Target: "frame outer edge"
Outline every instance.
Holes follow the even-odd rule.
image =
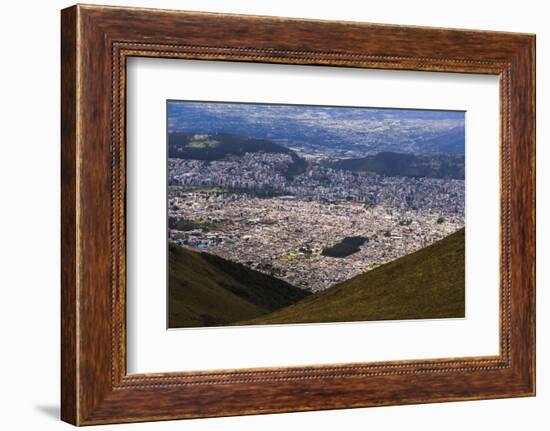
[[[77,282],[77,209],[78,201],[77,173],[78,69],[78,5],[61,10],[61,175],[61,329],[61,404],[60,412],[61,420],[74,425],[79,424],[78,351],[78,332],[77,317],[78,313]]]
[[[532,108],[533,134],[532,138],[533,152],[531,163],[532,165],[533,190],[531,198],[533,203],[532,216],[534,242],[532,275],[534,283],[532,289],[533,314],[531,322],[532,328],[532,340],[533,344],[532,361],[532,377],[533,381],[532,390],[532,395],[536,397],[537,391],[537,353],[536,348],[537,344],[536,339],[536,270],[537,263],[536,256],[536,169],[536,158],[537,148],[536,143],[537,139],[536,128],[536,44],[536,35],[533,35],[530,46],[530,53],[532,61],[532,73],[533,93],[531,99]]]
[[[520,388],[522,396],[536,396],[536,171],[536,133],[535,129],[536,117],[535,113],[536,89],[535,75],[536,71],[535,35],[525,37],[524,42],[515,52],[511,66],[511,72],[513,77],[512,94],[513,105],[512,110],[511,133],[513,137],[511,183],[512,181],[511,220],[513,231],[511,252],[512,266],[511,276],[513,289],[512,315],[515,320],[513,324],[513,341],[516,345],[512,350],[512,363],[514,368],[516,381]]]
[[[531,262],[530,275],[532,278],[529,288],[530,310],[529,322],[530,352],[529,375],[530,379],[528,392],[530,396],[536,396],[537,388],[537,372],[536,311],[536,243],[537,239],[536,234],[536,35],[531,35],[528,40],[527,55],[530,75],[526,76],[530,91],[528,102],[531,110],[530,123],[527,128],[530,130],[529,141],[529,146],[531,152],[529,162],[529,178],[532,188],[528,197],[531,207],[531,218],[530,216],[532,241],[530,252],[531,252]]]
[[[526,171],[528,172],[527,181],[529,185],[529,193],[526,198],[530,212],[527,243],[528,241],[527,261],[530,280],[529,286],[525,288],[528,299],[528,315],[526,319],[528,327],[529,346],[528,351],[528,383],[527,396],[536,396],[536,317],[536,35],[530,35],[527,40],[524,63],[527,68],[525,79],[528,90],[526,103],[529,114],[526,118],[528,135],[527,139],[528,155]]]

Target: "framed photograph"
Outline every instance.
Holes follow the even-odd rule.
[[[529,396],[535,392],[535,35],[82,5],[62,10],[62,287],[62,420],[83,425]]]
[[[167,104],[168,144],[168,328],[344,322],[465,317],[465,230],[464,225],[465,111],[420,110],[308,105],[296,105],[168,100]]]

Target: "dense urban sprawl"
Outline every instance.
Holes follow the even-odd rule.
[[[312,291],[319,291],[431,244],[464,226],[464,181],[451,179],[392,177],[327,168],[317,158],[310,158],[306,171],[294,176],[284,175],[293,160],[289,155],[257,152],[221,160],[207,161],[180,159],[168,159],[168,185],[169,239],[179,245],[209,252],[287,281],[296,286]],[[358,251],[345,257],[322,256],[322,250],[354,235],[367,238]]]

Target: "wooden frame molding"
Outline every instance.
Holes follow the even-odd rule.
[[[62,374],[61,419],[77,425],[359,407],[535,395],[535,35],[276,18],[78,5],[62,11],[61,45],[62,51],[62,135],[62,326]],[[412,70],[491,74],[500,76],[501,136],[501,173],[500,352],[498,356],[278,368],[127,375],[126,369],[125,164],[126,140],[125,134],[126,60],[130,56]]]

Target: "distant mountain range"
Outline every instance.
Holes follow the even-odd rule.
[[[456,155],[420,155],[386,152],[382,152],[375,155],[357,159],[343,159],[326,163],[326,165],[335,169],[339,169],[357,172],[371,172],[387,176],[425,177],[434,178],[441,178],[464,179],[465,173],[464,156]]]
[[[176,132],[169,134],[168,143],[168,154],[170,158],[176,158],[208,161],[221,159],[231,156],[241,156],[247,153],[263,152],[289,155],[293,161],[282,174],[290,179],[304,172],[307,167],[307,162],[291,149],[266,139],[254,139],[232,134],[224,133],[201,134],[190,132]],[[435,154],[431,155],[417,155],[404,153],[386,152],[359,158],[341,159],[323,162],[323,166],[356,172],[370,172],[388,176],[420,177],[464,179],[464,155]]]
[[[288,147],[319,151],[329,151],[359,157],[384,151],[420,154],[464,154],[465,132],[465,112],[400,109],[384,109],[341,107],[201,102],[187,102],[169,101],[168,106],[168,122],[169,132],[226,133],[270,140]]]
[[[465,253],[465,235],[463,229],[425,248],[315,294],[311,294],[280,280],[210,254],[191,251],[171,244],[169,248],[170,271],[169,278],[169,324],[170,328],[207,326],[339,322],[385,320],[464,317],[465,313]]]

